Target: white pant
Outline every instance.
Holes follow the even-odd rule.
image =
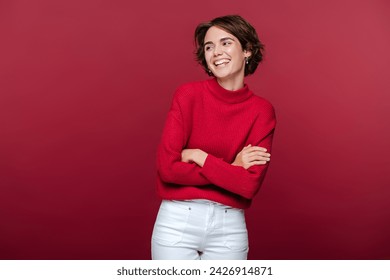
[[[188,260],[203,259],[247,259],[248,247],[248,238],[244,214],[244,210],[231,207],[207,200],[191,200],[187,201],[171,200],[163,200],[160,207],[154,227],[152,238],[152,259],[156,260],[171,259],[184,259]]]

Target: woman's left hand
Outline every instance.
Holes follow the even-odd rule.
[[[183,162],[190,163],[194,162],[201,167],[203,167],[203,166],[208,154],[205,152],[199,149],[183,149],[181,153],[181,161]]]
[[[256,146],[253,146],[249,144],[249,145],[243,148],[237,155],[232,165],[239,166],[243,167],[243,168],[247,169],[254,165],[264,165],[268,162],[270,161],[270,155],[265,148],[260,147]]]

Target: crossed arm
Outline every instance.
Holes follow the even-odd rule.
[[[269,152],[271,147],[275,122],[273,109],[271,106],[266,112],[262,112],[262,118],[259,119],[254,130],[257,134],[252,137],[252,144],[245,147],[236,155],[235,160],[231,163],[225,161],[200,149],[184,149],[188,132],[185,131],[181,111],[178,102],[174,98],[164,129],[160,145],[158,150],[157,163],[157,167],[159,175],[162,181],[180,186],[180,185],[205,186],[214,185],[248,199],[252,199],[257,192],[263,180],[270,160],[270,156]]]
[[[233,163],[230,164],[199,149],[184,149],[181,153],[181,161],[177,161],[172,158],[159,165],[158,170],[162,180],[168,183],[172,183],[178,185],[191,185],[204,186],[212,184],[220,187],[226,190],[239,195],[248,199],[252,199],[257,192],[264,178],[268,163],[270,160],[270,154],[266,152],[266,149],[261,147],[248,145],[241,150],[237,155]]]
[[[236,166],[240,166],[247,169],[254,165],[263,165],[270,161],[270,153],[267,153],[267,149],[257,146],[253,146],[249,144],[249,145],[243,148],[237,155],[232,165]],[[181,153],[181,161],[186,163],[190,163],[195,162],[198,166],[203,167],[208,154],[200,149],[184,149]]]

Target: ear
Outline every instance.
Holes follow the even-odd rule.
[[[248,50],[244,50],[244,53],[245,57],[249,57],[247,58],[251,57],[252,53],[250,49]]]

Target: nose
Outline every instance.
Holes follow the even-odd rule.
[[[222,54],[221,46],[218,44],[214,47],[214,56],[218,56]]]

